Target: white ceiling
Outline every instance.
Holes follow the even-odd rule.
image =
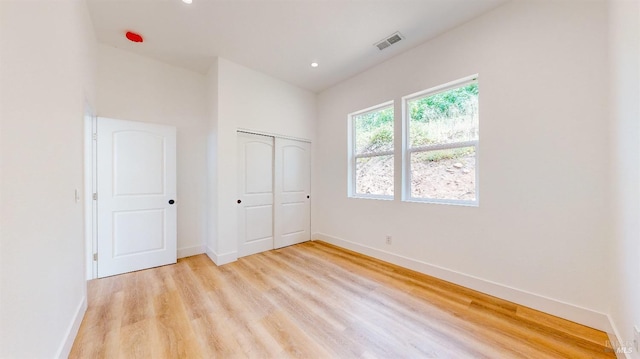
[[[320,91],[386,60],[505,2],[505,0],[223,0],[194,0],[190,6],[179,0],[88,0],[90,12],[98,41],[202,73],[207,71],[214,57],[219,56],[314,92]],[[382,51],[372,45],[399,30],[406,39]],[[145,42],[138,44],[130,42],[123,35],[128,29],[144,36]],[[309,65],[315,60],[321,65],[316,69]]]

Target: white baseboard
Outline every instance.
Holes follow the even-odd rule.
[[[84,296],[81,301],[77,309],[73,319],[66,331],[63,341],[60,346],[54,358],[68,358],[72,348],[74,342],[87,309],[87,298],[88,297]]]
[[[357,243],[322,233],[313,233],[312,238],[316,239],[366,255],[425,274],[509,301],[600,330],[610,333],[611,323],[609,317],[605,314],[585,308],[505,285],[417,260]]]
[[[180,248],[177,250],[177,258],[183,258],[196,255],[202,254],[206,252],[206,246],[204,245],[199,245],[197,246],[196,246]]]
[[[218,254],[214,251],[211,248],[207,247],[206,252],[207,256],[217,265],[219,266],[236,261],[238,257],[237,256],[237,252],[229,252],[221,254]]]
[[[635,350],[632,343],[623,341],[621,339],[620,333],[617,328],[611,316],[607,315],[608,321],[608,328],[604,331],[606,331],[610,339],[609,339],[617,358],[620,359],[632,359],[631,353]]]

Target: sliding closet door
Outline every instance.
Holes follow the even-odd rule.
[[[238,204],[238,242],[239,257],[245,256],[269,250],[274,248],[273,233],[273,201],[274,197],[273,188],[273,160],[274,156],[273,137],[254,135],[238,132],[238,162],[239,178],[238,189],[239,193]]]
[[[275,150],[274,223],[274,247],[278,248],[299,243],[310,240],[310,143],[286,139],[275,138]]]

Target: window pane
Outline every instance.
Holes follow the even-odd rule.
[[[475,147],[463,147],[452,149],[411,153],[411,197],[415,198],[428,199],[471,200],[476,200],[475,190],[476,158]]]
[[[409,119],[409,137],[411,147],[467,141],[478,140],[479,117],[478,112],[478,83],[474,83],[417,99],[407,101]]]
[[[394,161],[392,155],[364,158],[356,158],[356,194],[384,195],[393,196],[393,191]]]
[[[355,136],[355,154],[375,153],[393,150],[393,132],[394,116],[393,107],[391,106],[379,110],[359,115],[353,117]]]

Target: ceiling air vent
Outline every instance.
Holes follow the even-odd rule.
[[[404,38],[399,32],[397,32],[380,41],[373,45],[375,45],[380,50],[382,50],[398,42]]]

